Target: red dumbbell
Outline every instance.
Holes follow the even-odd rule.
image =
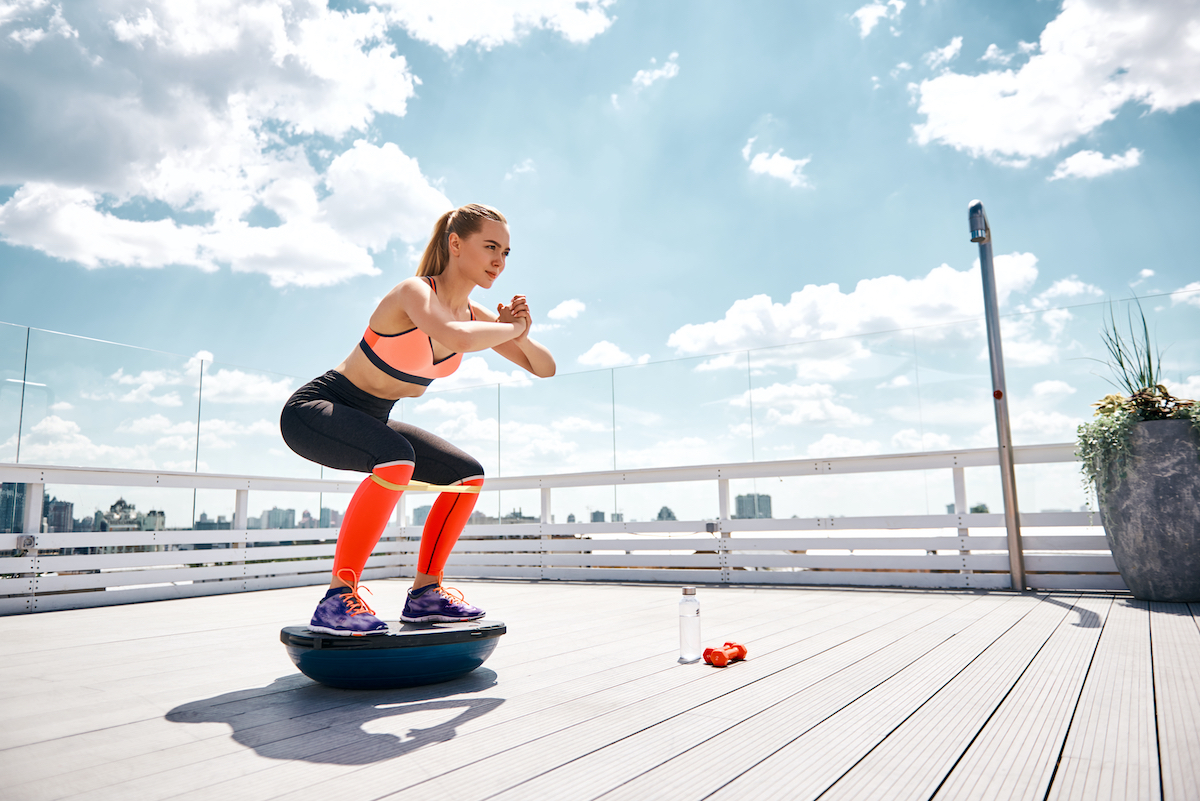
[[[703,658],[706,663],[719,667],[724,667],[730,662],[746,659],[747,651],[746,646],[731,642],[726,642],[723,648],[707,648],[703,653]]]

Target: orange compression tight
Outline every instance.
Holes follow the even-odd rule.
[[[447,560],[473,510],[478,497],[478,493],[458,493],[442,492],[434,502],[424,524],[417,566],[418,572],[428,575],[441,576]],[[462,485],[483,486],[484,478],[465,480]]]
[[[348,569],[353,571],[356,585],[368,559],[380,538],[402,493],[379,482],[377,478],[390,485],[407,485],[411,479],[415,465],[410,462],[398,462],[385,465],[377,465],[372,472],[357,488],[343,518],[336,546],[333,575],[338,578],[341,571]]]

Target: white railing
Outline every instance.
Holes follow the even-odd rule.
[[[821,584],[942,588],[1008,588],[1010,580],[1004,513],[966,514],[965,468],[998,466],[997,450],[989,449],[613,471],[488,479],[486,491],[540,490],[542,514],[538,523],[469,526],[446,568],[449,576],[565,580],[764,584]],[[38,527],[43,486],[49,483],[235,490],[235,514],[231,529],[19,534],[0,534],[0,558],[0,615],[323,583],[327,582],[337,533],[331,529],[254,530],[246,527],[249,493],[259,491],[351,493],[356,481],[285,478],[2,464],[0,481],[27,484],[27,532]],[[943,514],[740,520],[729,515],[730,480],[907,471],[952,470],[957,513]],[[558,488],[716,481],[719,516],[712,520],[551,523],[551,494]],[[1029,535],[1031,529],[1099,526],[1099,515],[1086,512],[1021,513],[1028,587],[1036,589],[1125,589],[1102,534]],[[411,575],[421,531],[398,523],[389,527],[363,575],[367,579]],[[1015,447],[1016,464],[1077,462],[1072,444]],[[933,529],[944,533],[880,534]],[[997,535],[973,535],[972,529],[991,529]],[[405,519],[403,502],[397,511],[397,522]]]

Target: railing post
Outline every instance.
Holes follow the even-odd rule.
[[[953,477],[955,512],[960,515],[969,513],[965,485],[965,470],[962,466],[952,468]],[[965,538],[969,536],[969,528],[959,527],[957,531],[958,537]],[[960,556],[970,555],[970,550],[959,549]],[[964,569],[959,573],[972,574],[974,570]]]
[[[543,487],[540,491],[541,508],[540,521],[543,524],[549,524],[551,521],[551,488],[547,487]]]
[[[730,519],[729,512],[729,502],[730,498],[729,483],[729,479],[718,479],[718,508],[719,520],[724,521]]]
[[[236,530],[246,530],[248,522],[248,498],[249,490],[240,489],[235,491],[235,505],[233,527]]]
[[[1005,381],[999,317],[990,229],[982,203],[976,199],[969,205],[969,225],[972,242],[978,243],[983,287],[986,326],[989,350],[1002,486],[1012,589],[1025,591],[1026,581],[1021,538],[1009,415]]]
[[[41,533],[43,515],[44,483],[25,483],[25,494],[23,528],[23,533],[30,534],[36,534]]]

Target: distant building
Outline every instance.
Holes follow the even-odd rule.
[[[771,496],[764,494],[748,494],[736,496],[736,509],[735,518],[744,519],[772,518],[771,506]]]
[[[23,527],[25,492],[25,485],[18,483],[2,483],[0,487],[0,533],[6,533],[21,532]]]
[[[502,518],[500,522],[504,524],[534,523],[539,521],[539,517],[525,516],[522,509],[514,509]]]
[[[576,521],[575,515],[573,513],[568,515],[567,519],[567,523],[575,523]]]
[[[673,511],[668,506],[663,506],[659,511],[656,519],[660,521],[671,520],[675,520],[677,519]]]
[[[45,520],[45,527],[47,532],[70,532],[74,529],[73,510],[73,503],[59,500],[50,496],[44,501],[43,512]]]
[[[108,512],[95,512],[92,531],[156,531],[165,529],[165,512],[153,510],[145,513],[138,512],[134,504],[126,502],[123,498],[119,498],[110,508]]]
[[[623,513],[618,512],[614,512],[611,516],[611,522],[624,522]]]
[[[594,523],[601,522],[599,523],[605,522],[605,513],[602,511],[592,511],[591,514],[591,522]]]
[[[295,528],[295,516],[296,514],[294,509],[280,509],[274,506],[272,509],[263,511],[261,518],[263,529],[291,529]]]
[[[341,512],[328,508],[322,507],[320,511],[319,524],[319,528],[327,528],[336,527],[340,525]]]
[[[415,526],[419,526],[424,524],[432,508],[431,504],[414,508],[412,515],[413,525]]]
[[[232,528],[231,521],[227,520],[224,516],[220,516],[215,520],[208,517],[206,513],[201,513],[198,520],[193,525],[194,530],[229,530]]]

